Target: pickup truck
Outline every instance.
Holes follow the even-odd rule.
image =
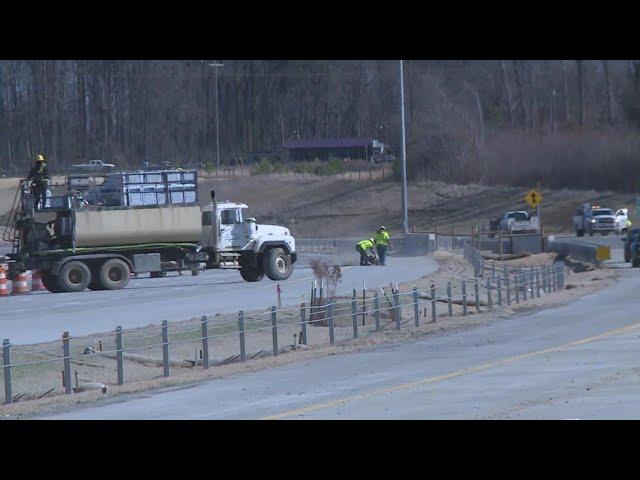
[[[73,169],[84,171],[103,171],[112,170],[116,167],[114,164],[106,163],[101,160],[97,159],[98,160],[91,160],[87,163],[83,164],[76,164],[72,165]]]
[[[573,224],[576,236],[580,237],[587,233],[591,236],[595,233],[599,233],[603,235],[607,235],[614,231],[616,219],[612,210],[598,205],[593,205],[586,203],[576,210],[576,213],[573,217]]]
[[[490,220],[490,229],[493,237],[498,231],[511,234],[518,233],[534,233],[539,232],[540,229],[538,217],[529,215],[529,213],[525,211],[510,211],[503,214],[503,216],[499,219],[495,218]]]

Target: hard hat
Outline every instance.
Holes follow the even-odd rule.
[[[382,230],[386,230],[385,226],[380,226],[379,229]]]
[[[38,154],[37,159],[37,161],[45,161],[45,159],[43,155],[42,154]]]
[[[369,241],[373,243],[374,243],[374,239],[372,238],[370,238]]]

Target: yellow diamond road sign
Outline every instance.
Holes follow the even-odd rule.
[[[534,208],[541,203],[542,197],[540,193],[534,189],[531,190],[525,194],[524,199],[531,208]]]

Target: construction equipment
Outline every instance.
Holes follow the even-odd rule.
[[[14,279],[27,270],[36,270],[42,274],[42,282],[50,292],[77,292],[88,288],[92,290],[118,289],[126,287],[131,273],[149,273],[153,276],[160,276],[169,271],[191,270],[196,276],[201,268],[238,268],[243,279],[250,282],[260,281],[265,275],[272,280],[285,280],[291,275],[296,258],[295,241],[288,229],[278,226],[258,225],[254,218],[243,218],[244,204],[216,201],[215,193],[211,190],[211,202],[201,209],[195,202],[171,204],[169,195],[166,203],[136,206],[127,205],[111,206],[89,205],[75,190],[48,197],[45,208],[37,208],[27,180],[20,182],[8,226],[4,229],[3,238],[14,246],[9,257],[9,278]]]

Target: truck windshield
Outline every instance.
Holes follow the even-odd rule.
[[[513,218],[517,221],[525,221],[529,220],[529,215],[525,212],[513,212],[509,214],[509,218]]]
[[[612,216],[613,214],[612,210],[608,209],[594,209],[592,213],[593,216],[599,216],[608,215]]]

